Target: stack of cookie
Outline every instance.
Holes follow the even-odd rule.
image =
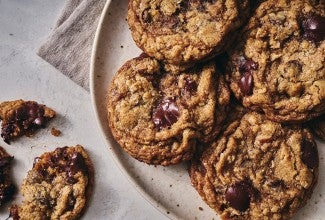
[[[310,197],[318,178],[318,156],[317,147],[312,135],[306,126],[310,120],[321,117],[312,123],[313,127],[324,128],[322,116],[325,112],[325,26],[325,0],[265,1],[257,5],[260,1],[210,0],[181,1],[165,0],[156,1],[144,0],[129,0],[128,21],[134,41],[145,53],[125,63],[119,70],[109,86],[107,107],[109,125],[114,137],[121,147],[133,157],[149,164],[165,166],[191,160],[189,171],[192,183],[207,204],[212,208],[224,219],[287,219],[303,206]]]

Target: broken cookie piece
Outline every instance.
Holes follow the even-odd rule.
[[[1,136],[6,143],[10,144],[10,141],[14,139],[23,135],[29,136],[33,134],[37,129],[45,127],[46,123],[56,115],[55,111],[49,108],[34,101],[14,100],[16,101],[7,101],[0,103],[0,120],[2,120],[2,127]]]
[[[21,192],[24,197],[23,201],[21,205],[13,205],[10,209],[10,215],[14,220],[35,219],[75,219],[80,216],[85,207],[86,203],[89,198],[93,182],[93,168],[92,163],[87,153],[82,146],[78,145],[74,147],[69,147],[57,148],[52,152],[48,152],[35,159],[32,170],[29,171],[21,187]]]
[[[8,154],[1,146],[0,148],[0,206],[2,206],[2,205],[10,200],[15,192],[15,186],[13,185],[10,173],[10,166],[13,159],[13,157]]]

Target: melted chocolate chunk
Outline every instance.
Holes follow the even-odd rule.
[[[70,211],[73,210],[76,202],[76,199],[73,195],[73,193],[70,193],[68,197],[67,206],[66,211]]]
[[[246,73],[241,77],[239,85],[240,89],[244,96],[251,95],[253,90],[253,77],[251,73],[249,72]]]
[[[174,99],[173,98],[169,98],[164,100],[157,106],[153,113],[153,121],[156,126],[159,130],[161,130],[167,127],[169,127],[177,121],[179,116],[179,110]]]
[[[324,40],[325,34],[325,17],[320,16],[322,15],[312,14],[310,14],[306,16],[302,22],[303,36],[306,39],[310,41],[317,42]]]
[[[80,171],[84,173],[87,173],[88,170],[84,159],[82,155],[78,152],[77,152],[72,155],[72,156],[67,167],[66,166],[65,170],[67,174],[67,182],[71,184],[73,184],[77,182],[78,181],[74,178],[74,174],[75,174]]]
[[[1,136],[5,142],[9,144],[10,143],[10,139],[12,134],[15,130],[16,126],[14,124],[10,123],[8,124],[4,124],[2,128],[1,135]]]
[[[225,198],[232,208],[242,212],[248,209],[250,205],[250,203],[252,199],[256,199],[258,196],[258,191],[252,186],[250,182],[246,181],[242,181],[235,184],[227,189],[225,194]]]
[[[244,96],[249,95],[251,95],[253,90],[253,71],[258,69],[258,63],[254,62],[253,60],[244,58],[245,57],[240,57],[239,62],[238,60],[239,71],[242,75],[242,77],[240,79],[239,86]]]
[[[182,88],[182,93],[185,94],[192,95],[197,92],[197,83],[193,80],[189,78],[185,78],[185,85],[183,89]]]
[[[311,169],[317,167],[318,167],[319,161],[317,147],[315,143],[309,141],[304,139],[301,143],[301,158],[304,164],[305,164]]]
[[[258,63],[254,62],[252,59],[248,59],[242,58],[241,60],[240,58],[239,65],[239,69],[240,73],[244,74],[245,73],[250,72],[254,70],[257,70],[258,68]]]
[[[9,144],[10,140],[17,129],[18,129],[23,133],[27,133],[28,131],[32,132],[36,129],[42,127],[44,127],[47,121],[47,120],[44,116],[45,111],[43,106],[33,102],[26,102],[20,108],[16,109],[8,120],[7,122],[2,125],[2,131],[1,136],[4,140],[5,142]]]

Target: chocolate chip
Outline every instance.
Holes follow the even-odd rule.
[[[33,123],[36,125],[42,127],[40,126],[44,126],[45,122],[44,118],[42,117],[38,117],[34,119]]]
[[[77,152],[72,155],[71,160],[69,164],[69,167],[72,173],[77,173],[78,171],[87,172],[87,167],[84,159],[82,155],[78,152]]]
[[[244,96],[251,95],[253,90],[253,77],[251,73],[249,72],[246,73],[241,77],[239,85],[240,89]]]
[[[16,126],[15,124],[11,123],[7,124],[4,124],[2,128],[1,135],[1,136],[6,143],[9,144],[10,144],[10,140],[11,136],[15,130]]]
[[[325,17],[315,14],[308,14],[304,19],[302,22],[303,36],[306,39],[315,42],[320,42],[320,41],[324,40],[325,34]]]
[[[152,17],[150,13],[149,14],[149,9],[147,9],[143,11],[142,14],[142,20],[146,23],[151,23],[152,21]]]
[[[192,95],[197,92],[197,83],[193,80],[189,78],[185,78],[185,85],[182,91],[183,95],[184,94]]]
[[[160,103],[154,111],[153,114],[153,121],[157,128],[160,130],[164,128],[169,127],[177,121],[179,116],[179,110],[177,105],[176,104],[175,99],[171,98],[167,98]]]
[[[258,68],[258,63],[255,62],[251,59],[245,59],[243,56],[239,61],[239,72],[241,73],[245,73],[250,72],[254,70],[257,70]]]
[[[240,211],[244,211],[248,209],[250,205],[250,196],[247,188],[242,184],[238,183],[228,188],[225,195],[226,200],[228,201],[231,207],[235,209]]]
[[[319,161],[317,147],[315,143],[305,139],[301,141],[301,158],[303,163],[307,165],[310,169],[317,167],[318,167]]]
[[[67,174],[67,182],[71,184],[73,184],[77,182],[78,181],[74,178],[74,174],[75,174],[80,171],[84,173],[87,173],[88,171],[87,166],[83,157],[79,152],[77,152],[72,155],[72,156],[67,167],[66,166],[65,170]]]
[[[250,182],[245,180],[245,181],[238,182],[233,185],[226,190],[225,197],[226,201],[229,202],[230,206],[235,209],[239,211],[244,211],[248,209],[250,205],[251,200],[256,199],[258,199],[259,195],[259,192],[254,188]]]
[[[255,62],[251,59],[246,59],[246,58],[241,56],[238,60],[238,67],[239,71],[242,75],[240,79],[239,86],[244,96],[249,95],[251,95],[253,90],[253,71],[258,69],[258,63]]]
[[[66,211],[70,211],[73,210],[76,203],[76,199],[73,195],[73,193],[70,193],[68,197],[67,206]]]

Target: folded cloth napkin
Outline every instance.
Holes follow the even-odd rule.
[[[52,32],[49,36],[46,41],[39,49],[37,53],[39,56],[48,62],[85,89],[89,91],[89,68],[92,46],[95,33],[101,12],[105,4],[106,0],[67,0],[59,18]]]

